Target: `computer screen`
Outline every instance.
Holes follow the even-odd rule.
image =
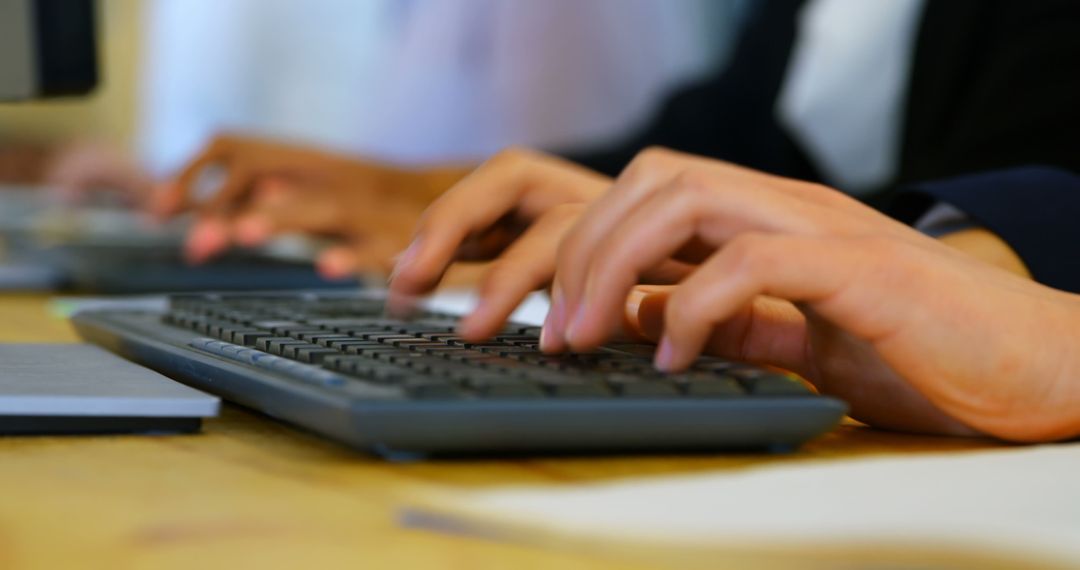
[[[98,80],[95,19],[96,6],[94,0],[2,0],[0,4],[0,100],[10,101],[49,97],[85,95],[94,89]]]

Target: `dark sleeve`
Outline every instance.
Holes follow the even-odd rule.
[[[991,172],[914,185],[900,191],[889,212],[906,223],[913,223],[934,204],[940,201],[950,204],[967,214],[972,221],[998,235],[1018,253],[1036,280],[1046,285],[1069,292],[1080,293],[1080,175],[1054,167],[1033,166]]]
[[[618,174],[635,155],[646,147],[658,145],[686,152],[729,161],[776,174],[799,178],[816,178],[808,161],[775,120],[773,111],[795,37],[796,16],[804,0],[767,0],[758,4],[748,18],[727,67],[698,83],[684,88],[668,97],[655,117],[643,130],[609,148],[588,151],[565,149],[559,153],[575,162],[612,176]]]

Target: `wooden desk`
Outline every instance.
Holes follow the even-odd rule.
[[[158,567],[184,569],[208,567],[313,568],[645,568],[646,562],[568,551],[550,551],[402,528],[395,523],[395,494],[414,484],[477,486],[508,483],[562,483],[650,474],[681,473],[828,457],[953,450],[989,446],[989,442],[903,436],[848,426],[787,457],[762,455],[492,460],[391,464],[358,453],[233,406],[226,406],[221,417],[206,423],[203,434],[187,436],[125,437],[0,437],[0,568],[105,568]],[[40,295],[0,295],[0,342],[77,341],[67,323],[47,315],[47,299]],[[722,560],[711,560],[709,567],[734,567]]]

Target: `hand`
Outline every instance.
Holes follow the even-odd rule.
[[[795,371],[826,392],[849,401],[853,416],[872,425],[911,431],[956,434],[985,433],[1009,439],[1031,441],[1063,438],[1080,435],[1080,360],[1074,348],[1080,341],[1080,298],[1036,284],[982,262],[924,236],[831,189],[664,150],[650,150],[639,156],[602,197],[594,200],[560,244],[552,308],[544,328],[546,350],[590,350],[606,340],[621,320],[627,295],[645,272],[672,259],[698,263],[675,290],[640,302],[641,330],[659,341],[656,366],[669,371],[685,369],[701,351]]]
[[[335,277],[358,271],[389,270],[394,256],[404,247],[424,206],[469,170],[455,167],[415,171],[350,158],[312,149],[235,136],[218,136],[190,162],[175,179],[164,184],[156,196],[154,210],[163,217],[194,208],[200,217],[190,234],[186,248],[189,259],[199,263],[224,250],[233,242],[246,246],[256,246],[281,233],[299,232],[338,237],[348,244],[325,251],[318,261],[323,272]],[[213,196],[199,201],[197,194],[199,180],[213,167],[223,168],[223,179]]]
[[[412,297],[429,292],[436,286],[451,263],[457,260],[484,260],[498,258],[487,269],[480,283],[480,306],[460,325],[460,333],[469,338],[483,338],[492,335],[528,293],[547,284],[553,274],[558,244],[562,236],[589,202],[599,196],[612,182],[608,178],[558,158],[531,151],[511,149],[497,155],[466,177],[432,204],[423,215],[412,243],[398,261],[390,283],[390,298],[393,305],[407,304]]]
[[[81,141],[61,147],[50,162],[46,178],[49,185],[63,201],[76,202],[84,200],[93,192],[109,192],[134,205],[144,204],[149,199],[153,185],[150,177],[133,158],[121,149],[103,142]]]

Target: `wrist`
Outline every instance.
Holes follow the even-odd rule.
[[[1026,278],[1031,278],[1031,274],[1026,265],[1017,253],[1002,239],[992,232],[983,228],[973,227],[941,235],[937,239],[941,242],[989,264]]]

